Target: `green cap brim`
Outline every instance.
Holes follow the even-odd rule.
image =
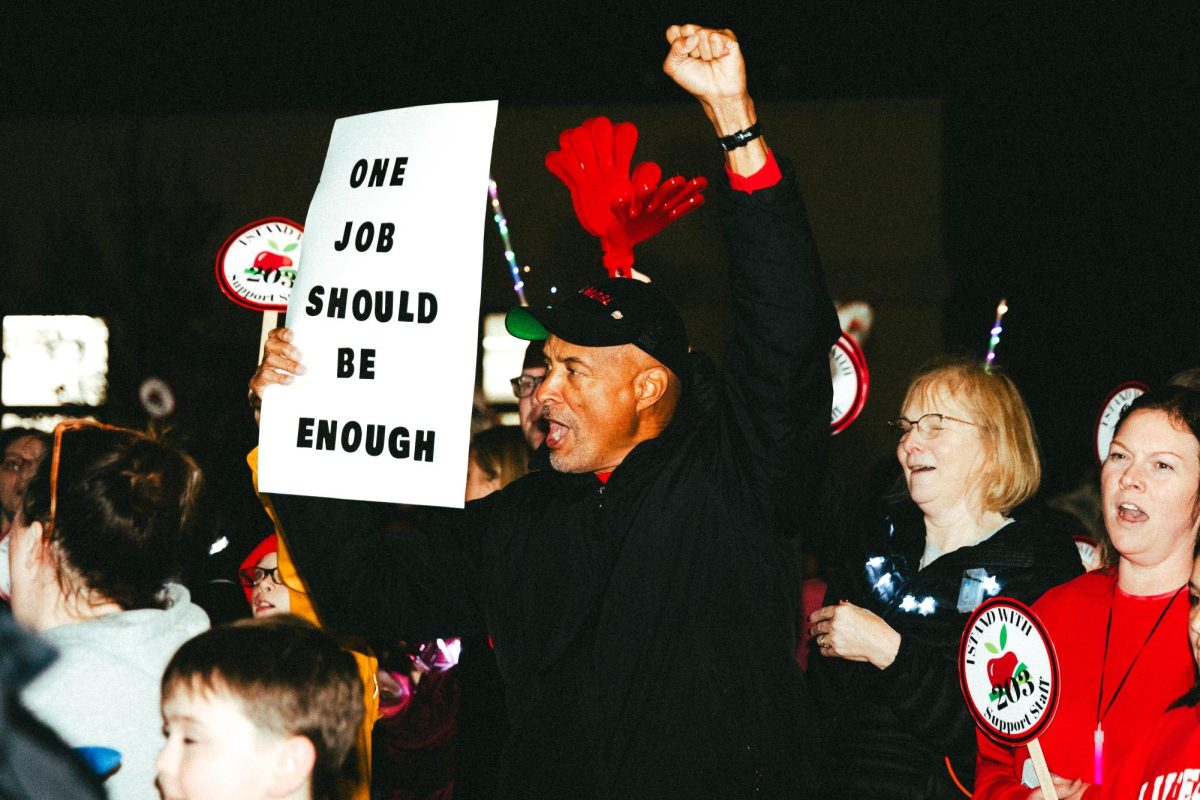
[[[527,307],[513,307],[506,315],[505,323],[507,331],[516,338],[531,341],[545,340],[549,334],[548,330],[533,315]]]

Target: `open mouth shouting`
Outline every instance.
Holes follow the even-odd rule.
[[[1117,518],[1122,522],[1129,523],[1139,523],[1144,522],[1150,518],[1145,511],[1135,504],[1128,502],[1122,502],[1117,506],[1116,513]]]
[[[545,418],[545,422],[547,427],[547,432],[545,441],[547,446],[551,449],[556,449],[561,446],[570,429],[569,427],[555,420],[549,418]]]

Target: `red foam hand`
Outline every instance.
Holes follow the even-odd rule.
[[[616,220],[602,238],[603,262],[611,275],[629,276],[634,262],[632,250],[635,245],[655,235],[671,223],[703,205],[704,198],[702,193],[708,183],[704,177],[698,177],[689,181],[678,175],[657,186],[658,166],[648,162],[655,175],[653,182],[638,184],[631,202],[627,196],[614,199],[613,209]],[[638,170],[648,165],[640,164]]]
[[[613,198],[631,192],[629,169],[637,139],[637,129],[632,123],[625,122],[614,126],[608,118],[598,117],[586,121],[578,127],[564,130],[559,139],[560,150],[547,153],[545,164],[570,190],[576,214],[583,227],[594,236],[601,237],[614,220],[611,208]]]
[[[673,221],[701,205],[706,182],[702,177],[687,181],[678,176],[660,185],[661,169],[653,162],[639,163],[630,177],[630,166],[637,139],[637,128],[628,121],[614,125],[605,117],[588,119],[579,127],[563,130],[559,140],[560,149],[546,154],[545,166],[569,188],[576,214],[583,228],[601,240],[604,264],[610,275],[627,277],[632,274],[633,246],[656,234]]]

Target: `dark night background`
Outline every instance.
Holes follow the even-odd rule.
[[[248,112],[315,115],[321,119],[421,103],[500,98],[502,110],[583,105],[614,117],[637,118],[638,107],[681,102],[680,92],[660,71],[666,25],[688,20],[731,27],[742,41],[760,113],[773,102],[929,98],[941,103],[941,275],[902,270],[879,279],[879,291],[929,297],[939,304],[943,348],[981,354],[998,297],[1011,305],[999,360],[1017,380],[1032,405],[1047,458],[1049,490],[1070,484],[1089,463],[1092,425],[1106,391],[1126,379],[1159,383],[1181,368],[1200,364],[1195,256],[1200,220],[1197,161],[1200,64],[1195,45],[1199,15],[1187,5],[874,3],[816,0],[756,8],[743,4],[599,4],[568,9],[559,3],[427,4],[205,4],[39,5],[7,16],[0,40],[4,87],[0,126],[82,126],[183,117],[201,127],[208,118]],[[41,218],[36,263],[0,262],[0,313],[79,312],[106,315],[113,329],[109,418],[137,424],[136,386],[146,374],[164,374],[182,396],[177,425],[209,467],[215,489],[228,493],[246,477],[237,463],[255,436],[242,400],[258,324],[220,297],[211,278],[211,257],[238,223],[199,195],[182,204],[194,180],[185,166],[146,163],[133,138],[112,183],[94,189],[114,223],[99,244],[66,206],[24,209]],[[857,476],[887,452],[874,437],[835,442],[835,458]],[[484,306],[506,303],[498,236],[489,228],[485,239]],[[162,264],[168,252],[193,252],[196,280],[164,287]],[[304,144],[312,160],[291,191],[312,194],[327,140],[327,129]],[[553,144],[558,128],[529,134],[528,149],[538,159]],[[520,197],[504,197],[520,256],[522,224]],[[0,246],[27,235],[20,227],[0,219]],[[558,236],[581,237],[564,201]],[[303,220],[305,206],[262,209]],[[116,275],[85,265],[91,261],[125,265]],[[894,408],[872,408],[874,421],[893,415]],[[888,386],[880,393],[893,399],[903,386]],[[696,111],[692,125],[703,135],[705,123]],[[553,270],[536,264],[535,278]]]

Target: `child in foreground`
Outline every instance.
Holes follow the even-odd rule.
[[[159,789],[164,800],[267,800],[333,800],[335,780],[342,770],[363,715],[362,686],[353,658],[314,625],[292,615],[279,615],[220,626],[185,643],[168,664],[162,680],[162,709],[166,742],[156,762]]]

